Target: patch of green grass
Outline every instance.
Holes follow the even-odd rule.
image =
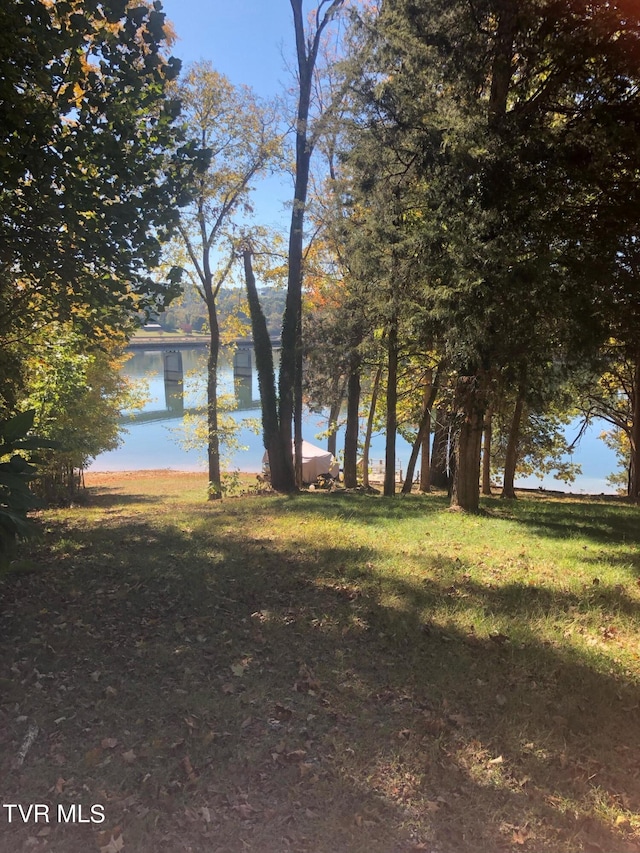
[[[640,603],[638,509],[620,502],[531,496],[515,503],[486,499],[479,517],[450,512],[442,496],[379,497],[339,493],[241,497],[207,504],[205,477],[165,474],[104,477],[82,506],[42,514],[45,537],[1,583],[4,648],[0,666],[4,731],[0,764],[5,802],[99,802],[105,804],[105,826],[50,827],[46,849],[68,853],[107,846],[109,832],[137,853],[157,850],[374,853],[421,850],[449,853],[631,851],[640,849],[640,785],[636,768],[640,701],[637,626]],[[18,849],[38,834],[34,827],[0,824],[0,849]],[[19,770],[11,767],[32,722],[40,731]]]

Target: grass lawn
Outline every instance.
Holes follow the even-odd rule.
[[[0,580],[0,778],[3,804],[48,804],[49,824],[0,814],[0,852],[254,853],[504,853],[629,853],[640,850],[640,713],[638,619],[640,604],[640,509],[615,500],[526,496],[515,502],[486,499],[480,517],[450,512],[443,496],[382,497],[347,493],[306,493],[296,497],[249,496],[206,505],[204,475],[93,475],[83,504],[41,514],[42,536]],[[81,804],[86,822],[92,805],[104,808],[104,823],[58,823],[57,805]]]

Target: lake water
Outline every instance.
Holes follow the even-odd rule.
[[[148,388],[148,398],[138,421],[124,423],[123,442],[119,449],[99,455],[89,468],[94,471],[114,471],[156,469],[167,469],[189,471],[206,471],[205,449],[185,449],[182,407],[188,410],[202,406],[205,400],[206,348],[184,348],[180,351],[184,376],[183,401],[173,395],[175,386],[165,383],[163,353],[158,350],[135,350],[123,369],[124,374]],[[239,372],[246,374],[235,378],[232,359],[224,354],[220,370],[220,384],[223,392],[234,396],[238,407],[231,415],[240,424],[239,441],[243,449],[230,456],[228,469],[255,473],[261,470],[263,453],[262,438],[245,422],[252,420],[256,423],[260,416],[257,377],[254,370],[242,364]],[[605,425],[596,423],[586,433],[573,455],[573,461],[582,465],[582,474],[570,487],[548,476],[541,480],[535,477],[518,479],[515,484],[521,487],[553,489],[587,494],[614,493],[614,489],[606,483],[606,477],[616,469],[615,455],[598,437]],[[303,430],[305,440],[326,447],[326,439],[318,437],[327,427],[326,417],[306,412]],[[384,459],[384,434],[378,434],[372,441],[371,462],[376,465]],[[404,473],[410,454],[410,445],[398,436],[397,465]],[[571,440],[578,429],[569,427],[568,434]],[[343,445],[343,432],[338,434],[338,449]]]

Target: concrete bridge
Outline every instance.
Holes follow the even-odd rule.
[[[149,412],[140,412],[123,416],[122,421],[128,423],[135,423],[182,418],[185,413],[193,414],[206,412],[204,408],[184,408],[184,377],[181,345],[164,345],[144,346],[145,350],[162,351],[166,408]],[[252,384],[253,364],[253,343],[251,339],[241,338],[235,347],[233,355],[233,372],[235,393],[240,410],[260,409],[260,400],[253,398]]]
[[[171,333],[148,333],[140,332],[127,343],[127,349],[156,351],[160,350],[182,348],[204,348],[209,346],[209,339],[207,335],[178,335]],[[253,350],[254,346],[252,337],[239,337],[232,340],[224,345],[224,347],[230,346],[244,350]],[[281,347],[281,339],[279,335],[270,337],[272,348],[278,351]]]

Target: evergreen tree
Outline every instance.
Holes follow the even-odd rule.
[[[420,236],[411,266],[422,263],[422,297],[456,376],[454,420],[457,447],[452,502],[466,509],[477,509],[481,434],[494,378],[509,366],[517,377],[518,367],[544,349],[546,361],[568,358],[597,343],[607,330],[601,290],[614,266],[615,239],[636,216],[638,185],[638,12],[619,2],[571,3],[495,0],[472,4],[458,0],[386,0],[370,31],[370,70],[362,85],[369,121],[396,154],[397,165],[416,176],[409,192],[419,187]],[[392,241],[387,248],[390,257],[396,249]]]

